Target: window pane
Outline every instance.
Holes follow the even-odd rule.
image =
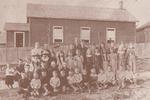
[[[107,40],[111,40],[110,39],[115,41],[116,39],[116,34],[115,29],[111,28],[107,29]]]
[[[88,27],[83,27],[82,29],[81,27],[80,39],[82,40],[86,40],[86,41],[90,42],[90,28]]]
[[[59,26],[54,26],[53,29],[53,42],[59,42],[63,42],[63,27]],[[62,41],[60,41],[60,40],[61,40]]]
[[[23,33],[16,33],[16,47],[23,47]]]

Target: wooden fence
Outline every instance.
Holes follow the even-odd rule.
[[[28,56],[30,56],[30,52],[31,48],[26,48],[28,47],[24,48],[0,48],[0,65],[8,63],[15,64],[18,60],[19,58],[23,58],[23,59],[27,57]]]
[[[136,44],[136,48],[137,56],[141,58],[150,58],[150,43],[142,43],[140,44]]]
[[[18,58],[24,59],[29,56],[30,56],[31,47],[26,47],[24,48],[0,48],[0,65],[2,65],[8,63],[12,64],[16,64],[18,60]],[[144,43],[142,44],[136,44],[136,50],[138,57],[143,58],[150,58],[150,43]],[[60,48],[58,48],[64,50],[66,52],[68,51],[65,49],[69,47],[67,46],[63,46]]]

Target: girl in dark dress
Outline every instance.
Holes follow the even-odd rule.
[[[69,52],[71,52],[74,57],[76,54],[76,49],[74,45],[72,44],[70,44],[69,47]]]
[[[99,70],[103,70],[103,65],[102,64],[103,60],[102,62],[102,57],[98,48],[95,49],[94,58],[94,66],[98,75],[99,71]]]
[[[88,75],[90,75],[90,71],[93,67],[93,57],[92,53],[90,49],[87,49],[86,56],[86,65],[85,69],[86,69]]]
[[[83,62],[83,66],[85,69],[86,63],[86,55],[87,47],[85,46],[85,42],[83,41],[81,41],[81,55],[82,55],[84,60]]]

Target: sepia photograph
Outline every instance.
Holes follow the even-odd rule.
[[[150,9],[150,0],[0,0],[0,100],[150,100]]]

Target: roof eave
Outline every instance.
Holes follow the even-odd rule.
[[[27,18],[40,18],[53,19],[62,19],[75,20],[89,20],[93,21],[91,20],[98,21],[105,21],[118,22],[130,22],[135,23],[139,21],[137,20],[130,21],[128,20],[118,20],[104,19],[89,19],[75,18],[57,18],[47,17],[33,16],[27,16]]]

